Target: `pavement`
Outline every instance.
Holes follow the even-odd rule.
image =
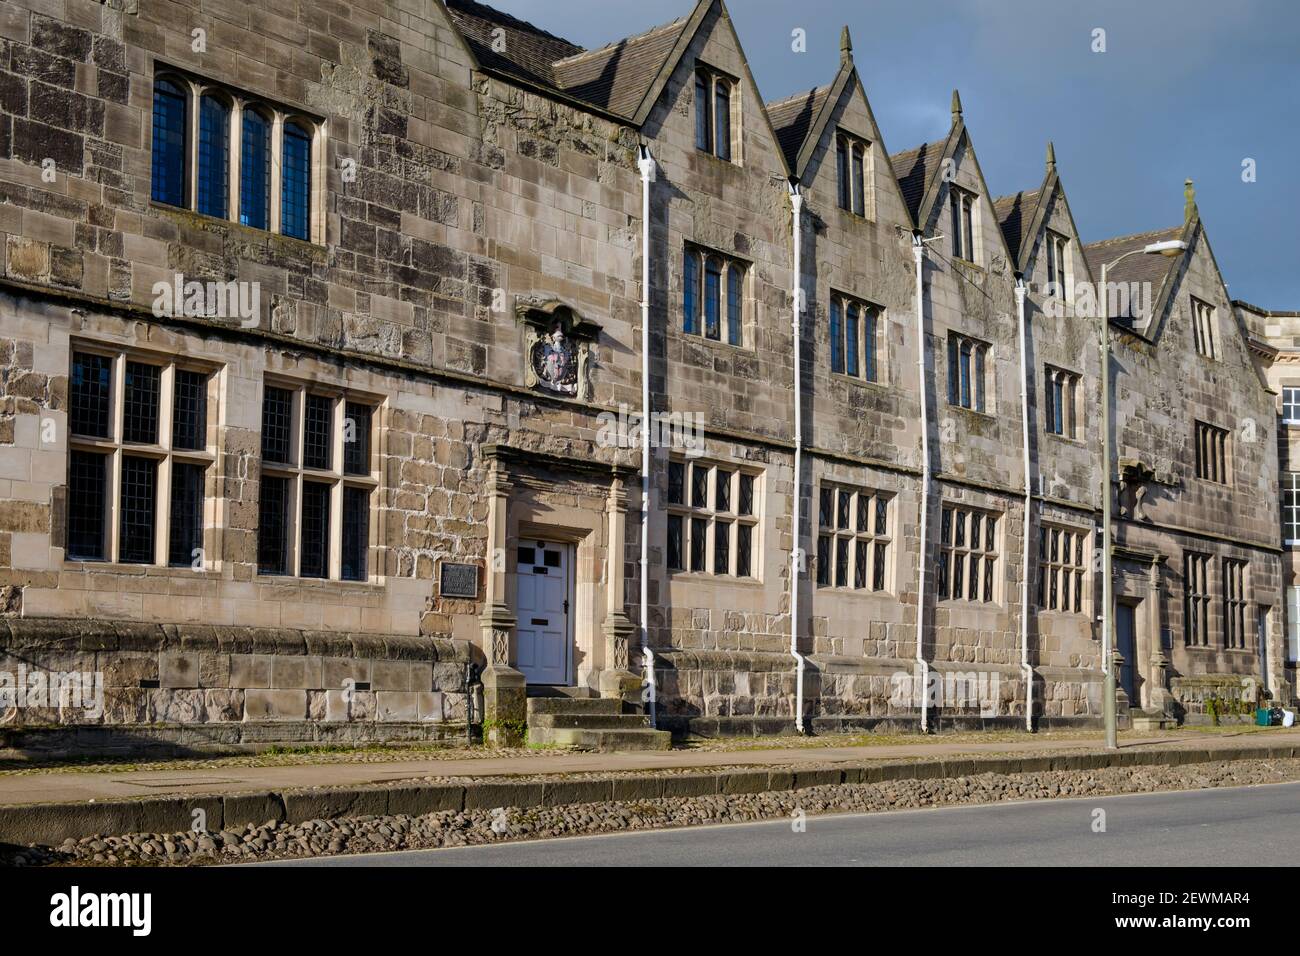
[[[805,832],[795,832],[789,820],[453,848],[329,857],[259,864],[269,866],[419,867],[430,866],[836,866],[1020,866],[1106,867],[1157,866],[1206,867],[1211,874],[1233,865],[1292,866],[1300,853],[1300,782],[1263,786],[1027,802],[807,818]],[[1097,808],[1105,811],[1105,832],[1094,832]]]
[[[605,773],[733,767],[834,767],[841,764],[988,755],[1011,756],[1050,753],[1101,753],[1100,737],[1059,739],[1043,734],[1018,741],[972,742],[944,742],[942,737],[921,738],[903,745],[774,748],[735,751],[693,750],[611,753],[548,752],[534,755],[454,759],[423,759],[362,763],[338,763],[260,767],[225,767],[176,770],[47,770],[17,774],[0,774],[0,806],[210,795],[323,787],[354,787],[430,777],[476,779],[544,774]],[[1123,738],[1120,750],[1234,749],[1300,745],[1300,730],[1278,729],[1263,732],[1181,733]]]

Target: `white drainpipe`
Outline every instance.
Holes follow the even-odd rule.
[[[928,732],[928,666],[923,655],[924,615],[928,554],[927,550],[928,506],[931,477],[931,470],[928,434],[929,418],[926,367],[926,344],[924,318],[924,272],[925,241],[919,232],[914,235],[913,249],[916,266],[916,325],[918,356],[918,377],[921,406],[922,444],[922,476],[920,510],[917,612],[916,631],[916,659],[919,685],[921,732]]]
[[[1025,688],[1026,730],[1032,732],[1033,690],[1034,673],[1029,661],[1029,585],[1031,558],[1031,513],[1032,505],[1030,435],[1028,400],[1030,371],[1027,347],[1026,309],[1025,304],[1027,291],[1022,277],[1018,277],[1015,288],[1021,361],[1021,398],[1024,471],[1024,502],[1023,506],[1021,612],[1021,665]]]
[[[793,264],[792,269],[792,311],[794,386],[794,476],[792,502],[793,531],[790,558],[790,652],[796,663],[796,685],[795,718],[796,730],[801,734],[805,732],[802,707],[805,659],[798,651],[801,520],[801,502],[800,489],[802,454],[801,316],[804,306],[801,278],[801,214],[803,198],[797,184],[791,183],[789,192],[792,209]]]
[[[642,249],[643,259],[641,315],[642,322],[641,339],[642,414],[641,419],[641,525],[639,566],[640,570],[640,636],[651,727],[657,727],[657,690],[654,656],[649,646],[648,625],[649,528],[651,463],[650,337],[651,255],[651,189],[656,177],[656,165],[647,146],[641,145],[638,166],[641,174],[643,198],[642,209]]]

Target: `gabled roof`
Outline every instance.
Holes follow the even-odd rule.
[[[1064,189],[1057,170],[1054,146],[1050,141],[1047,145],[1044,180],[1036,190],[1025,190],[993,200],[992,205],[1016,273],[1022,277],[1028,272],[1031,257],[1038,237],[1044,228],[1054,201],[1065,201]],[[1065,209],[1074,237],[1078,238],[1078,230],[1067,202]],[[1085,267],[1092,271],[1085,256]]]
[[[580,53],[553,64],[557,85],[574,97],[592,103],[620,116],[633,116],[680,39],[687,22],[687,18],[680,18],[636,36],[623,39],[596,50]]]
[[[1034,227],[1044,191],[1040,188],[997,198],[993,202],[995,214],[1013,260],[1019,266],[1032,244]]]
[[[1147,330],[1151,329],[1164,301],[1167,281],[1187,252],[1169,258],[1159,255],[1133,255],[1108,270],[1106,276],[1107,283],[1149,283],[1156,294],[1152,303],[1152,315],[1147,317]],[[1101,282],[1101,266],[1115,261],[1119,257],[1152,243],[1185,238],[1192,223],[1181,226],[1108,239],[1086,245],[1081,249],[1096,281]],[[1131,321],[1136,317],[1131,315],[1115,315],[1110,319]]]
[[[945,153],[950,138],[940,139],[894,155],[890,157],[904,200],[915,222],[920,222],[920,210],[929,185]]]
[[[554,62],[584,52],[581,46],[547,32],[527,22],[473,0],[444,0],[450,17],[482,67],[504,73],[537,85],[557,87],[553,67]],[[493,48],[500,29],[503,49],[499,54]]]
[[[798,158],[817,118],[821,113],[831,91],[831,85],[826,85],[767,105],[768,114],[778,141],[790,168],[798,173]]]
[[[658,93],[690,36],[694,33],[711,3],[701,0],[692,14],[631,37],[625,38],[593,51],[475,0],[444,0],[451,22],[460,33],[481,69],[560,95],[622,119],[643,122],[646,99]]]
[[[950,161],[955,162],[956,156],[964,141],[966,154],[971,159],[978,182],[980,201],[986,201],[992,205],[992,196],[975,154],[973,141],[965,124],[959,92],[954,88],[951,101],[952,123],[947,137],[892,156],[891,161],[900,189],[911,213],[915,228],[922,232],[926,230],[936,204],[944,190],[945,178],[938,173]],[[1004,233],[999,229],[995,232],[1009,260],[1015,261],[1008,248]]]
[[[1152,313],[1144,327],[1127,327],[1126,331],[1148,342],[1156,343],[1162,336],[1178,282],[1178,276],[1184,265],[1194,255],[1197,243],[1203,243],[1224,297],[1229,300],[1232,324],[1238,331],[1247,350],[1270,362],[1276,349],[1252,333],[1239,304],[1231,299],[1196,205],[1193,183],[1190,179],[1185,182],[1185,220],[1181,226],[1104,240],[1084,246],[1083,252],[1099,283],[1102,263],[1111,263],[1119,256],[1155,242],[1182,240],[1187,247],[1175,256],[1149,255],[1134,255],[1107,272],[1106,282],[1150,282],[1158,292],[1153,301]],[[1273,391],[1259,362],[1250,363],[1264,392]],[[1121,326],[1127,325],[1119,316]]]

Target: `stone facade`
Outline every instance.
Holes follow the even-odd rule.
[[[1300,472],[1300,417],[1292,400],[1300,395],[1300,354],[1300,312],[1292,310],[1267,310],[1237,299],[1233,304],[1239,321],[1250,333],[1252,343],[1260,357],[1260,364],[1274,393],[1277,428],[1276,434],[1279,482],[1277,492],[1282,509],[1281,522],[1282,557],[1280,569],[1284,599],[1286,633],[1284,644],[1270,646],[1269,652],[1284,669],[1284,675],[1292,688],[1297,686],[1296,666],[1300,656],[1300,561],[1296,549],[1300,542],[1295,523],[1300,519],[1300,486],[1294,476]]]
[[[847,37],[835,81],[807,98],[764,104],[722,2],[701,0],[687,16],[611,50],[587,51],[469,0],[314,4],[286,17],[249,3],[67,1],[54,12],[35,0],[13,0],[0,11],[0,609],[11,620],[6,656],[58,670],[69,621],[150,628],[160,642],[143,650],[150,673],[189,653],[236,673],[244,656],[266,655],[272,682],[126,687],[106,723],[329,722],[333,686],[312,634],[350,643],[348,658],[372,673],[409,659],[398,699],[361,717],[393,726],[464,722],[464,661],[481,665],[489,733],[512,736],[545,645],[525,554],[546,543],[567,555],[558,682],[631,698],[641,692],[639,447],[609,437],[641,411],[641,270],[649,258],[649,381],[654,410],[700,424],[698,445],[652,450],[646,626],[663,726],[710,733],[788,728],[794,715],[789,553],[800,550],[798,651],[805,659],[804,712],[819,727],[915,724],[919,705],[898,683],[915,668],[919,608],[923,657],[934,674],[993,677],[992,701],[933,705],[935,717],[1024,721],[1027,674],[1038,719],[1080,723],[1099,715],[1099,578],[1092,564],[1101,497],[1098,334],[1095,321],[1047,302],[1049,236],[1065,239],[1073,284],[1094,279],[1053,162],[1022,228],[986,187],[958,101],[947,139],[891,159],[858,77]],[[1152,465],[1144,515],[1118,518],[1120,596],[1148,608],[1136,621],[1140,706],[1161,710],[1175,677],[1258,673],[1258,651],[1183,648],[1181,568],[1189,547],[1248,562],[1249,604],[1265,616],[1276,690],[1293,687],[1282,665],[1281,570],[1277,512],[1270,394],[1236,325],[1198,217],[1186,217],[1190,249],[1163,286],[1159,335],[1114,327],[1118,458]],[[73,355],[89,350],[116,362],[200,370],[207,379],[206,444],[185,459],[203,466],[200,556],[191,567],[165,560],[165,532],[150,562],[74,560],[68,553],[70,453],[153,456],[168,475],[176,450],[69,434]],[[322,577],[259,573],[264,478],[264,399],[270,386],[373,408],[368,471],[293,475],[337,489]],[[209,92],[242,116],[305,117],[312,130],[305,239],[286,236],[277,162],[268,230],[196,211],[195,106]],[[185,209],[155,199],[155,83],[192,88]],[[687,250],[737,271],[736,340],[688,332]],[[1195,485],[1188,428],[1217,409],[1258,423],[1255,443],[1234,442],[1234,478],[1226,490]],[[1038,607],[1040,528],[1087,542],[1078,607]],[[159,284],[233,281],[259,290],[253,315],[159,314]],[[830,336],[849,301],[871,309],[873,375],[832,367]],[[802,468],[795,476],[792,181],[802,192]],[[727,85],[729,157],[697,148],[697,67]],[[369,494],[362,580],[343,580],[337,496],[348,486]],[[1206,367],[1186,338],[1189,294],[1220,309],[1223,356]],[[1044,366],[1075,375],[1071,435],[1045,430]],[[980,401],[950,401],[950,341],[980,347]],[[837,136],[863,147],[861,210],[840,208]],[[954,189],[972,198],[971,231],[957,250],[948,217]],[[641,145],[655,160],[648,248],[642,249]],[[1026,282],[1028,410],[1023,405],[1016,279]],[[676,465],[708,475],[702,506],[673,490]],[[262,630],[302,636],[255,651],[219,649]],[[106,501],[108,558],[129,534],[116,500]],[[922,338],[917,336],[916,236],[926,236]],[[553,345],[568,390],[552,388],[534,355]],[[953,594],[965,569],[981,568],[978,601]],[[942,540],[957,515],[986,546]],[[449,586],[451,566],[471,567],[472,595]],[[313,675],[279,688],[273,674],[303,663]],[[1021,425],[1027,412],[1031,428],[1028,496]],[[230,151],[231,192],[244,157]],[[108,646],[93,666],[118,666]],[[933,479],[923,494],[924,447]]]

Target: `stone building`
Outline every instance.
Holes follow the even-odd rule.
[[[675,22],[591,51],[471,0],[313,4],[285,17],[254,3],[141,0],[14,0],[0,9],[0,663],[0,670],[102,675],[103,712],[55,699],[7,711],[12,747],[46,736],[73,747],[161,739],[193,744],[454,736],[471,721],[498,738],[519,735],[530,687],[653,705],[656,726],[680,732],[733,733],[872,726],[1095,721],[1100,711],[1100,320],[1078,305],[1101,264],[1146,237],[1082,244],[1051,151],[1039,186],[999,199],[987,189],[956,93],[947,138],[891,156],[856,71],[847,29],[828,85],[768,105],[760,95],[722,0],[702,0]],[[1273,353],[1238,322],[1190,199],[1178,259],[1133,258],[1123,280],[1154,285],[1153,308],[1113,319],[1117,463],[1116,580],[1125,708],[1176,715],[1265,671],[1276,694],[1294,695],[1294,671],[1284,668],[1279,522],[1271,392],[1263,376]],[[641,516],[643,384],[655,422],[646,521]],[[1208,309],[1213,352],[1199,347]]]
[[[1272,675],[1279,663],[1283,669],[1283,697],[1287,686],[1295,690],[1297,662],[1300,658],[1300,567],[1296,549],[1300,547],[1300,367],[1300,312],[1263,309],[1241,300],[1233,300],[1233,305],[1241,325],[1246,329],[1276,401],[1278,476],[1281,530],[1281,568],[1286,634],[1282,648],[1270,645],[1266,652],[1272,656],[1261,669]]]

